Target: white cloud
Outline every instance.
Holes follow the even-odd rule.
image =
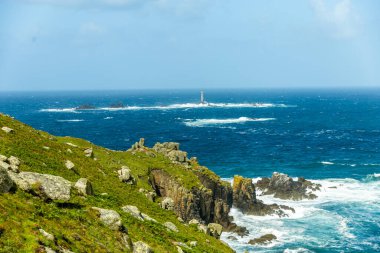
[[[351,0],[310,0],[313,8],[317,16],[323,23],[332,32],[335,37],[340,38],[349,38],[354,37],[357,33],[357,28],[359,19],[359,15],[354,11],[353,6]]]
[[[25,2],[39,4],[59,5],[63,6],[74,7],[80,6],[78,7],[87,7],[91,8],[104,7],[111,7],[117,8],[128,7],[132,7],[142,5],[146,3],[146,2],[155,1],[153,0],[19,0]]]

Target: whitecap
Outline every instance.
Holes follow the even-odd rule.
[[[113,119],[113,117],[105,117],[104,119],[106,120]]]
[[[41,109],[40,112],[51,112],[68,113],[80,113],[75,109],[77,108],[50,108],[46,109]]]
[[[327,161],[322,161],[321,164],[326,165],[332,165],[335,163]]]
[[[187,126],[192,127],[200,127],[210,125],[216,125],[231,124],[235,124],[249,122],[259,122],[264,121],[275,120],[275,118],[255,118],[243,117],[239,117],[239,118],[219,119],[194,119],[196,120],[188,119],[184,120],[184,124]]]
[[[81,122],[85,120],[82,119],[69,119],[65,120],[57,120],[57,122]]]

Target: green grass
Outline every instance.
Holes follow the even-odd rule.
[[[194,174],[194,170],[208,175],[213,178],[218,179],[216,175],[204,167],[196,165],[189,169],[173,164],[163,155],[155,153],[155,157],[139,152],[135,154],[129,152],[113,151],[93,144],[85,140],[69,137],[55,137],[45,132],[36,130],[22,123],[4,115],[0,115],[0,127],[7,126],[15,130],[7,135],[4,131],[0,131],[0,154],[8,156],[15,156],[21,159],[20,170],[56,175],[74,182],[83,177],[87,178],[91,181],[96,195],[84,198],[79,196],[73,190],[71,200],[67,203],[55,201],[47,202],[31,194],[18,190],[14,193],[0,194],[0,252],[35,252],[42,244],[55,249],[62,247],[75,252],[127,252],[121,241],[121,233],[117,231],[112,231],[100,223],[91,207],[93,206],[115,210],[119,213],[132,241],[143,241],[150,245],[156,252],[178,252],[173,242],[181,242],[198,241],[198,245],[190,251],[184,248],[184,252],[232,252],[232,250],[216,239],[199,232],[192,226],[186,226],[180,223],[173,212],[159,208],[157,203],[150,202],[142,193],[138,192],[139,188],[152,189],[148,182],[150,169],[160,169],[166,171],[186,188],[201,187],[198,177]],[[158,223],[140,221],[121,211],[123,205],[135,205],[143,212],[160,222]],[[128,165],[137,181],[136,185],[128,185],[118,180],[117,171],[123,165]],[[167,221],[173,222],[179,229],[178,233],[168,231],[161,224]],[[39,227],[55,236],[56,242],[48,241],[38,232]],[[95,159],[86,157],[83,151],[89,147],[93,148]],[[75,165],[75,169],[71,170],[65,169],[65,160],[71,160]],[[67,142],[77,145],[77,147],[69,146]]]

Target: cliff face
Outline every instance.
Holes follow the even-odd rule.
[[[231,187],[222,183],[212,179],[206,175],[201,173],[197,173],[203,187],[199,188],[195,187],[188,189],[183,186],[165,171],[155,169],[151,171],[150,182],[158,195],[164,197],[168,197],[172,199],[174,203],[173,211],[186,222],[195,219],[209,223],[218,223],[225,227],[227,227],[230,223],[228,214],[232,205],[232,191]]]

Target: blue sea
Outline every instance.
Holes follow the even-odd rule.
[[[352,90],[205,90],[205,97],[211,106],[199,105],[199,90],[118,91],[44,92],[37,93],[27,92],[0,93],[0,110],[36,128],[61,136],[69,135],[86,139],[96,144],[117,150],[126,150],[141,137],[145,137],[148,147],[157,142],[172,141],[181,143],[181,148],[226,180],[230,180],[237,174],[256,179],[270,176],[274,171],[286,173],[293,177],[301,176],[323,185],[316,200],[290,201],[277,200],[270,196],[258,196],[266,203],[280,203],[294,207],[297,212],[286,218],[245,216],[234,208],[231,213],[237,223],[249,229],[251,235],[235,240],[228,239],[229,233],[223,233],[222,238],[238,252],[348,252],[380,252],[380,89]],[[278,239],[266,246],[252,246],[247,244],[248,240],[269,233],[275,234]],[[89,110],[74,110],[78,105],[91,104],[97,109]],[[109,105],[122,102],[125,108],[113,108]]]

